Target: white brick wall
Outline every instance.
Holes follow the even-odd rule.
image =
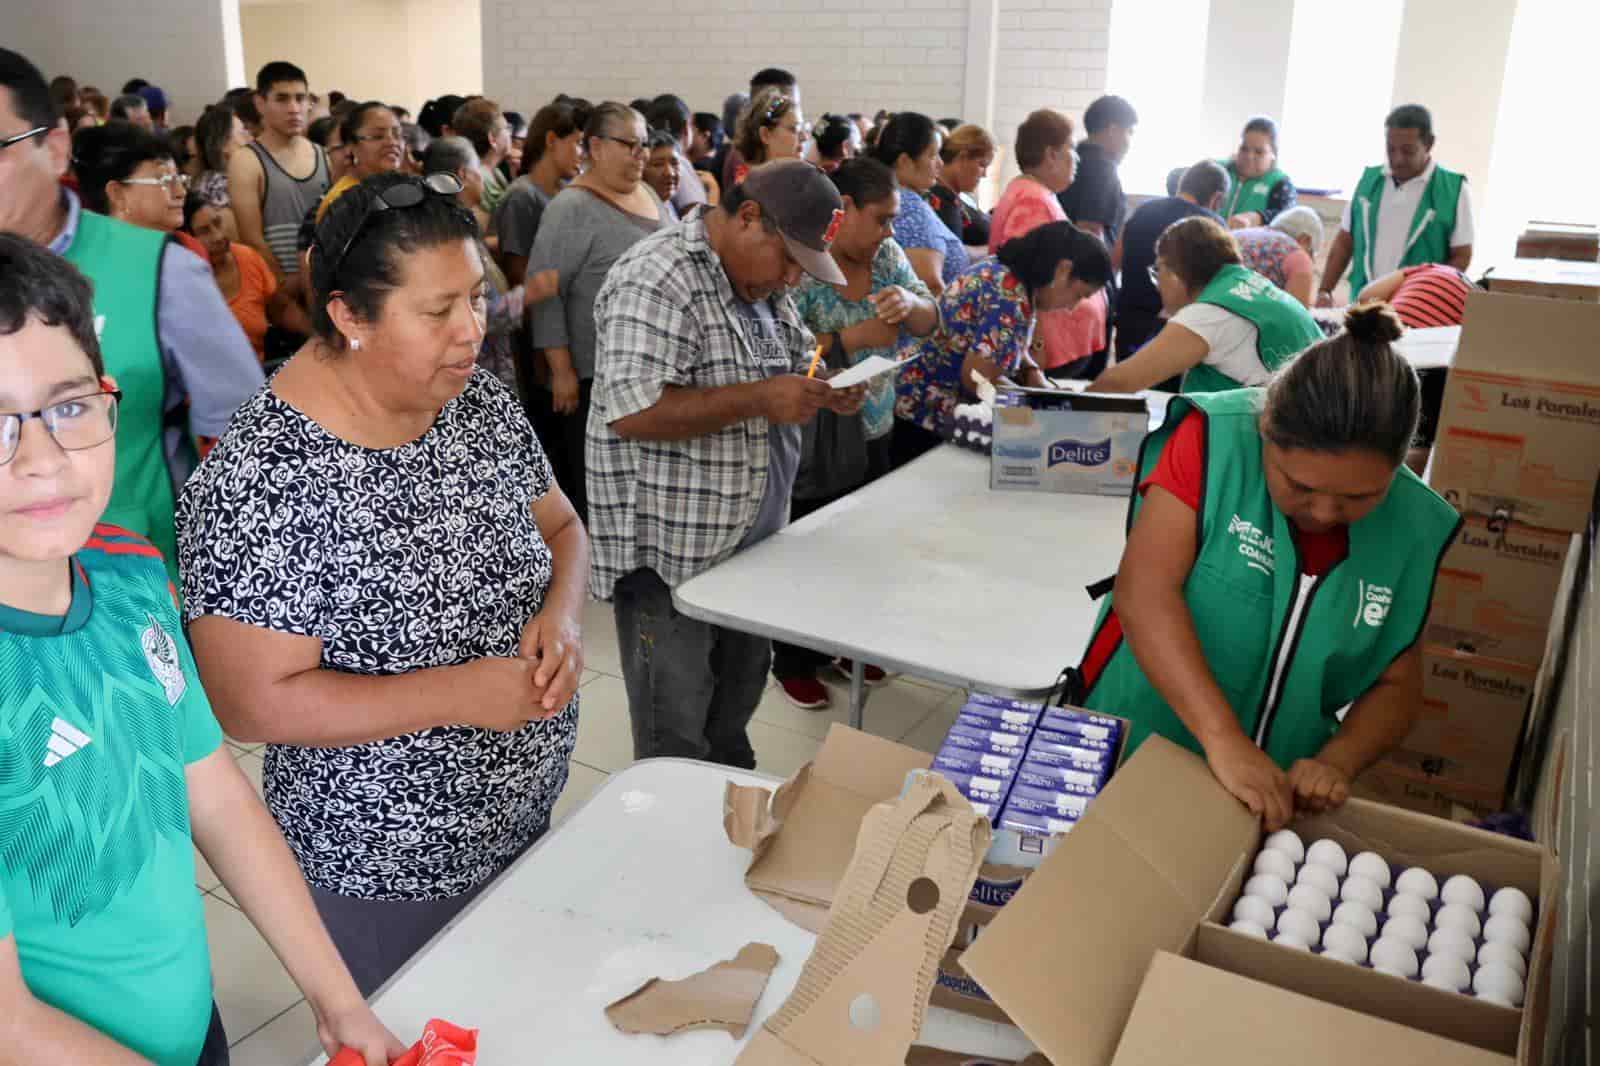
[[[1105,90],[1111,7],[1111,0],[999,0],[999,32],[996,68],[996,112],[993,132],[998,142],[1006,146],[1005,163],[1000,176],[1002,182],[1017,172],[1010,148],[1018,125],[1033,110],[1048,106],[1071,115],[1082,137],[1082,111]]]

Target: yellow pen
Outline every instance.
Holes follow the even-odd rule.
[[[818,366],[824,352],[824,345],[819,343],[815,351],[807,373],[807,378],[814,378]]]

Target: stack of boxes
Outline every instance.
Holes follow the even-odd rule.
[[[1427,481],[1462,512],[1464,523],[1437,576],[1423,650],[1424,704],[1417,726],[1398,750],[1363,776],[1356,790],[1374,799],[1444,816],[1502,810],[1531,698],[1544,658],[1563,570],[1575,548],[1573,535],[1587,526],[1600,465],[1600,307],[1578,302],[1476,293],[1469,296],[1461,343],[1450,372]]]

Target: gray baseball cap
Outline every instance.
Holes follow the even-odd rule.
[[[828,252],[844,216],[842,199],[830,178],[812,164],[799,160],[786,160],[760,165],[750,170],[743,183],[746,193],[776,225],[790,253],[807,274],[825,283],[842,286],[846,284],[846,278]]]

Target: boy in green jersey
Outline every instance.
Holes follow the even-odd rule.
[[[199,680],[160,553],[146,539],[99,521],[112,491],[118,392],[103,368],[88,283],[69,263],[22,238],[0,233],[0,1062],[189,1066],[227,1063],[227,1042],[213,1004],[209,958],[192,841],[283,962],[315,1011],[319,1039],[330,1054],[350,1045],[376,1066],[404,1050],[366,1005],[328,937],[273,819],[230,757]]]

